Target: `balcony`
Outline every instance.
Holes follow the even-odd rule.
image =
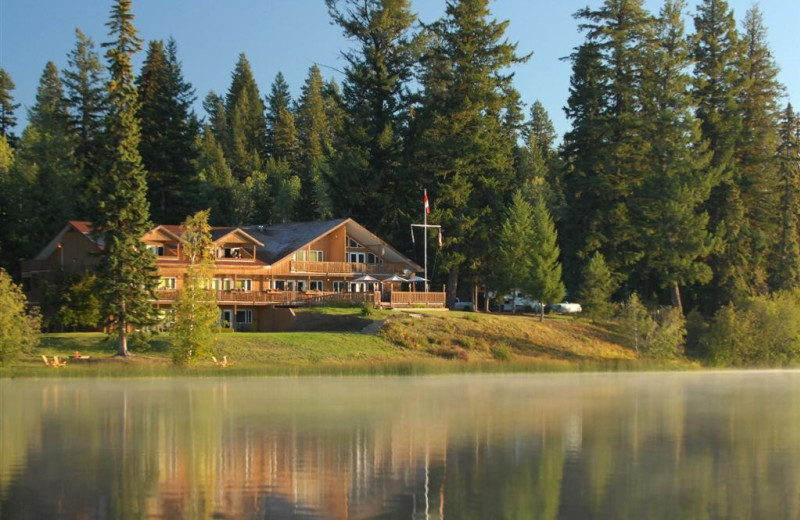
[[[302,261],[292,260],[290,263],[290,271],[293,273],[303,273],[323,275],[345,275],[368,274],[391,274],[403,272],[408,266],[404,264],[385,263],[377,264],[373,264],[342,262],[330,262]]]

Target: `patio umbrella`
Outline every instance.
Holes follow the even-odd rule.
[[[383,280],[384,283],[401,282],[406,282],[410,281],[398,275],[394,275],[390,277]]]
[[[379,280],[369,275],[362,275],[362,276],[355,279],[350,282],[356,283],[360,283],[379,282]]]
[[[424,282],[428,281],[426,278],[418,276],[414,276],[414,277],[408,279],[407,281],[410,282]]]

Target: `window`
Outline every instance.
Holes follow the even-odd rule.
[[[311,250],[310,253],[309,260],[315,262],[322,262],[323,260],[323,251],[319,250]]]
[[[223,247],[219,252],[219,257],[229,259],[236,259],[241,258],[241,248],[237,247]]]
[[[235,289],[243,291],[252,291],[252,279],[237,279],[235,282]]]
[[[368,253],[366,259],[368,264],[379,264],[383,263],[382,259],[380,258],[376,255],[372,253]]]
[[[322,280],[311,280],[309,286],[311,291],[322,291],[323,289],[323,284]]]
[[[344,292],[346,289],[346,282],[342,281],[334,281],[333,284],[333,291],[336,292]]]
[[[365,253],[361,253],[349,252],[348,255],[348,261],[351,263],[365,263]]]
[[[154,256],[159,257],[164,256],[165,254],[165,249],[164,245],[148,245],[147,248]]]
[[[306,281],[304,280],[301,280],[297,281],[297,290],[300,291],[305,291],[306,289]]]
[[[175,290],[177,286],[175,277],[160,277],[158,285],[158,289]]]
[[[248,324],[252,323],[252,310],[237,310],[236,315],[236,323]]]
[[[221,279],[222,283],[222,290],[227,291],[229,291],[233,289],[233,279],[227,278],[223,279]]]
[[[348,237],[348,247],[353,248],[363,248],[363,246],[351,238]]]
[[[287,280],[286,285],[286,290],[291,291],[295,291],[296,289],[296,281],[294,280]]]
[[[274,280],[274,289],[280,291],[284,291],[286,287],[285,280]]]
[[[296,260],[301,261],[305,261],[306,259],[306,251],[304,250],[302,251],[297,251],[295,254],[295,256]]]

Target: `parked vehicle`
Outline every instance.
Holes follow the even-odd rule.
[[[561,302],[563,303],[553,304],[552,307],[552,311],[556,313],[563,314],[576,314],[582,312],[582,306],[578,303]]]
[[[500,310],[503,312],[540,312],[541,304],[535,300],[528,299],[524,293],[520,292],[516,292],[516,296],[512,293],[505,295],[500,306]],[[494,294],[490,293],[490,297],[494,297]]]
[[[457,297],[453,306],[453,310],[466,311],[475,311],[474,307],[473,302],[469,301],[460,301]]]

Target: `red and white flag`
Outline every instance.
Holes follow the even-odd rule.
[[[430,209],[429,202],[427,194],[427,190],[425,188],[424,193],[424,207],[426,214],[430,214]]]

